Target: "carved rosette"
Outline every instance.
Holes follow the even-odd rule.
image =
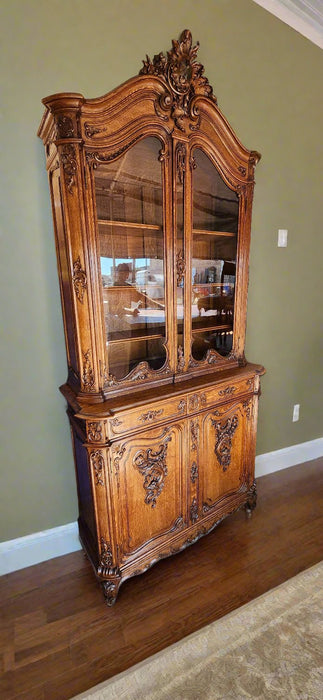
[[[211,419],[212,424],[215,428],[216,432],[216,441],[214,451],[217,457],[219,463],[222,467],[224,472],[226,471],[231,462],[232,439],[237,429],[239,423],[238,416],[235,415],[224,423],[217,420]]]
[[[206,394],[204,392],[201,394],[195,394],[189,397],[189,411],[198,410],[203,407],[206,406],[207,402]]]
[[[160,445],[156,451],[149,448],[146,450],[141,450],[137,452],[133,459],[133,465],[141,474],[144,478],[143,486],[146,492],[145,503],[153,508],[156,506],[156,502],[164,487],[166,477],[168,473],[166,462],[166,457],[168,445],[172,437],[168,436],[165,440],[163,444]]]
[[[181,34],[180,41],[172,40],[172,49],[167,53],[167,57],[161,52],[152,60],[147,56],[143,63],[143,67],[140,72],[141,75],[153,75],[163,78],[165,82],[165,91],[155,106],[156,113],[164,119],[169,115],[173,120],[178,129],[184,132],[188,128],[192,130],[197,128],[199,123],[198,111],[194,105],[194,98],[199,95],[211,98],[216,104],[216,99],[206,77],[203,75],[204,71],[203,65],[197,62],[196,58],[199,44],[192,46],[192,36],[190,31],[186,29]]]
[[[72,278],[75,291],[78,300],[83,304],[84,295],[87,285],[87,280],[85,271],[82,268],[80,260],[80,256],[79,255],[73,264],[73,274]]]

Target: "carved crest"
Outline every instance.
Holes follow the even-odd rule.
[[[144,481],[143,486],[146,492],[145,503],[153,508],[156,506],[156,500],[161,493],[164,487],[164,483],[168,472],[166,462],[166,455],[169,441],[172,439],[169,435],[161,446],[155,451],[150,448],[146,450],[140,450],[135,456],[133,460],[133,464],[144,477]]]
[[[172,40],[172,49],[168,52],[166,57],[162,52],[154,56],[152,61],[147,55],[139,75],[153,75],[163,77],[166,83],[166,89],[156,106],[156,113],[165,119],[165,113],[169,112],[176,125],[181,131],[185,131],[186,124],[192,129],[197,129],[199,119],[198,110],[194,107],[193,98],[199,95],[211,98],[216,104],[216,99],[206,77],[204,75],[204,66],[196,60],[199,43],[192,47],[192,36],[190,31],[186,29],[181,34],[180,41]]]
[[[225,472],[230,464],[231,460],[232,439],[234,434],[235,433],[239,423],[237,414],[227,420],[224,424],[220,421],[211,419],[212,423],[216,431],[216,441],[214,451],[220,464]]]

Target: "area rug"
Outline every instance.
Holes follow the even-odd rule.
[[[251,602],[120,674],[78,696],[73,700],[237,700],[248,698],[263,700],[323,700],[323,674],[321,664],[323,653],[322,635],[323,561]]]

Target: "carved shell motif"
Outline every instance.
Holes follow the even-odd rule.
[[[190,31],[186,29],[181,34],[180,41],[172,40],[172,49],[167,53],[167,57],[161,52],[151,60],[147,55],[139,75],[153,75],[163,77],[166,83],[166,89],[156,106],[156,111],[163,119],[166,112],[170,113],[176,125],[181,131],[185,131],[188,123],[189,129],[196,129],[198,125],[198,113],[192,102],[194,97],[199,95],[211,98],[216,104],[216,99],[206,77],[203,76],[204,68],[202,64],[197,62],[196,58],[199,44],[192,46],[192,36]]]

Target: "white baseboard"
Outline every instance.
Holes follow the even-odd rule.
[[[0,575],[2,575],[31,566],[50,559],[79,550],[81,547],[78,535],[78,525],[76,521],[65,525],[32,534],[5,542],[0,543]]]
[[[7,574],[77,550],[81,548],[78,536],[78,526],[76,522],[1,543],[0,544],[0,575]],[[323,437],[318,439],[257,456],[255,473],[258,477],[323,456]]]
[[[317,439],[299,444],[257,456],[255,466],[255,472],[256,478],[262,476],[308,461],[319,458],[323,456],[323,437]]]

